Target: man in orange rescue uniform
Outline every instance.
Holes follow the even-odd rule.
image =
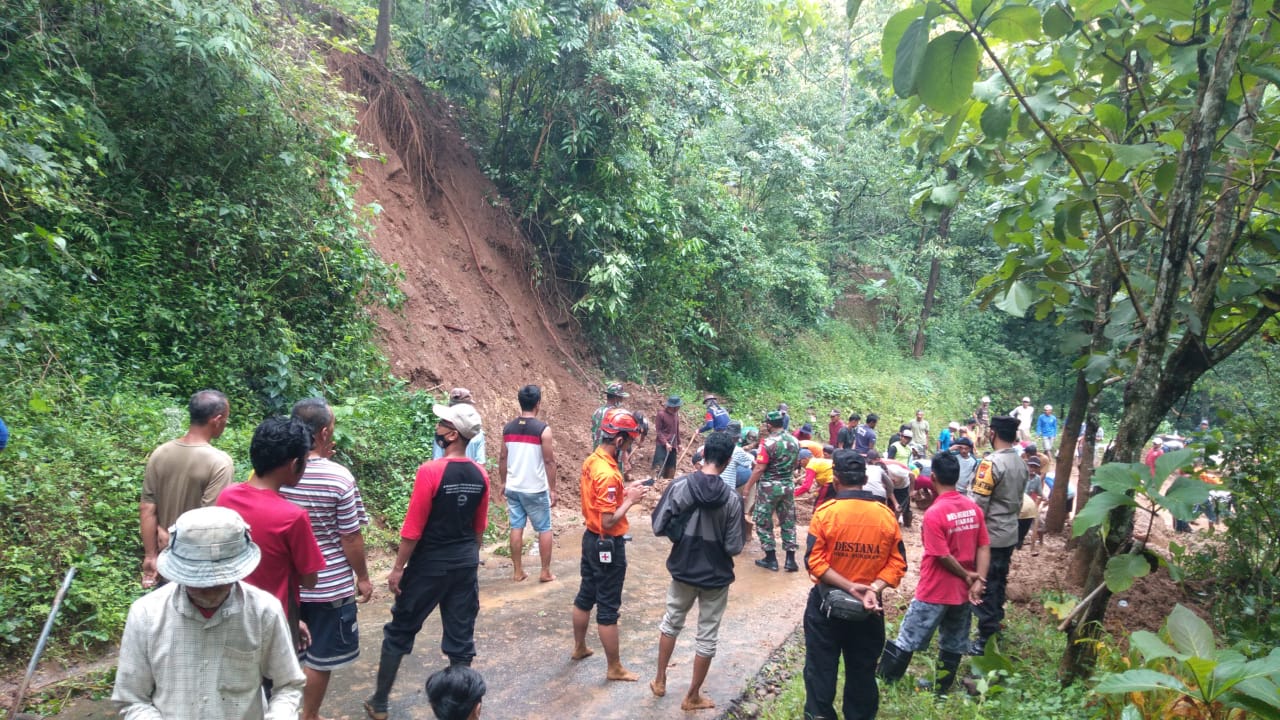
[[[907,566],[901,531],[893,512],[873,495],[863,490],[866,479],[866,459],[851,450],[837,450],[833,459],[837,486],[833,497],[816,510],[810,523],[805,564],[814,583],[803,617],[806,652],[804,671],[806,720],[836,720],[834,702],[840,656],[845,657],[845,681],[842,706],[845,720],[873,719],[878,711],[879,694],[875,676],[877,661],[885,643],[885,623],[879,594],[887,587],[896,587],[903,577]],[[846,593],[862,603],[862,611],[842,619],[837,611],[823,612],[833,598],[827,595],[833,591]]]
[[[586,528],[583,535],[580,568],[580,588],[573,602],[572,619],[575,645],[572,654],[573,660],[580,660],[594,654],[585,644],[591,609],[595,607],[599,637],[607,659],[607,680],[634,681],[639,677],[624,667],[620,661],[618,619],[627,566],[624,537],[630,528],[626,516],[629,509],[647,493],[648,487],[638,482],[626,487],[618,462],[619,453],[628,452],[641,433],[639,425],[631,411],[614,407],[605,414],[601,428],[603,441],[584,462],[580,479],[580,496]]]

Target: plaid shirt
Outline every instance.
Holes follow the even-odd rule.
[[[187,597],[183,587],[172,582],[138,599],[131,607],[121,643],[118,670],[112,700],[122,705],[121,714],[128,720],[178,718],[193,720],[295,720],[305,679],[293,649],[281,605],[271,594],[243,583],[236,583],[229,597],[211,618],[205,619]],[[264,713],[261,681],[265,676],[274,682],[271,700]]]

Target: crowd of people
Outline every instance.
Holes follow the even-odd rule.
[[[703,692],[735,575],[735,563],[753,529],[760,546],[756,572],[807,572],[813,583],[804,612],[806,717],[833,719],[838,667],[845,660],[844,718],[874,718],[879,703],[876,676],[889,683],[903,676],[912,657],[940,633],[935,691],[950,691],[963,654],[982,654],[1001,630],[1008,573],[1015,548],[1022,546],[1046,493],[1041,452],[1053,449],[1058,427],[1049,404],[1034,422],[1029,398],[1007,415],[994,415],[985,396],[967,420],[948,423],[935,438],[923,409],[897,428],[880,453],[877,414],[830,412],[825,438],[815,437],[813,414],[793,432],[786,403],[764,414],[760,428],[736,421],[713,394],[703,397],[704,423],[685,438],[678,396],[669,397],[651,420],[627,407],[628,391],[613,382],[592,419],[592,451],[580,466],[578,490],[582,520],[578,586],[570,614],[573,662],[593,656],[588,637],[593,612],[608,681],[637,681],[640,676],[621,663],[619,626],[633,511],[662,478],[669,479],[650,515],[651,530],[670,541],[666,609],[657,628],[657,665],[649,687],[657,698],[667,695],[667,667],[694,604],[698,606],[692,677],[679,706],[688,712],[715,706]],[[353,473],[334,460],[335,413],[321,397],[300,400],[289,418],[269,418],[256,427],[249,450],[252,472],[243,483],[233,483],[234,461],[212,445],[226,427],[231,407],[224,394],[207,389],[191,396],[188,433],[157,448],[148,459],[140,505],[143,595],[128,613],[114,695],[126,717],[183,717],[199,706],[201,717],[319,718],[332,672],[351,666],[358,656],[357,607],[373,597],[361,530],[368,520]],[[558,503],[561,465],[538,385],[526,385],[515,394],[521,413],[502,426],[495,481],[486,472],[483,422],[466,388],[453,389],[447,405],[434,405],[436,457],[418,467],[387,586],[395,598],[383,634],[373,692],[363,704],[371,720],[387,719],[396,677],[427,617],[439,608],[446,668],[431,676],[426,689],[438,718],[478,718],[486,684],[472,668],[479,601],[480,546],[493,497],[507,506],[513,582],[526,581],[524,529],[532,523],[541,582],[554,582],[552,508]],[[881,595],[908,573],[902,532],[913,525],[913,505],[919,513],[924,552],[914,597],[895,639],[887,641]],[[812,493],[813,513],[803,547],[797,534],[796,501]],[[635,455],[653,433],[652,478],[634,478]],[[687,455],[693,471],[674,477]]]

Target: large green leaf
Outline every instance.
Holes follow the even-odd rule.
[[[1126,133],[1126,119],[1124,111],[1115,105],[1108,103],[1100,103],[1093,108],[1094,114],[1100,124],[1112,133],[1114,138],[1122,140]]]
[[[957,0],[957,6],[962,16],[971,20],[977,20],[988,9],[993,0]]]
[[[996,307],[1016,317],[1023,317],[1027,311],[1037,300],[1034,289],[1030,286],[1020,281],[1015,281],[1004,296],[995,303]]]
[[[968,32],[950,31],[930,41],[927,46],[917,84],[920,99],[931,109],[944,113],[954,113],[971,97],[977,75],[980,50],[976,41]]]
[[[1233,704],[1253,711],[1257,717],[1273,717],[1280,714],[1280,687],[1270,677],[1255,677],[1241,682],[1234,688],[1235,692],[1232,698]]]
[[[882,68],[886,77],[892,78],[896,64],[897,50],[904,35],[909,26],[923,14],[920,6],[912,6],[895,14],[886,22],[881,40],[881,58]]]
[[[1184,519],[1189,519],[1193,514],[1195,506],[1204,502],[1208,499],[1211,486],[1196,477],[1190,476],[1181,476],[1175,479],[1159,503],[1171,513],[1175,518]]]
[[[895,93],[900,97],[906,98],[916,93],[928,46],[929,21],[922,17],[912,21],[906,29],[897,45],[892,72],[892,82]]]
[[[1114,556],[1109,559],[1104,570],[1104,580],[1109,590],[1116,594],[1129,590],[1138,578],[1146,576],[1150,571],[1150,565],[1144,556],[1126,553]]]
[[[1008,5],[990,16],[985,25],[985,31],[995,37],[1008,42],[1022,42],[1036,37],[1041,29],[1041,15],[1035,8],[1023,5]]]
[[[1214,635],[1209,625],[1192,611],[1179,603],[1175,605],[1166,623],[1166,629],[1175,648],[1184,654],[1195,657],[1211,658],[1215,649]]]
[[[1142,487],[1144,478],[1150,473],[1147,467],[1141,464],[1113,463],[1108,463],[1099,467],[1095,472],[1091,481],[1093,485],[1115,493],[1122,493]]]
[[[1140,5],[1146,12],[1162,20],[1169,20],[1177,23],[1190,22],[1195,18],[1195,3],[1188,0],[1144,0]]]
[[[1094,353],[1090,355],[1084,369],[1087,382],[1091,384],[1096,384],[1100,382],[1109,374],[1112,363],[1112,359],[1107,353]]]
[[[846,0],[846,19],[849,24],[852,25],[856,19],[863,1],[864,0]]]
[[[993,140],[1004,140],[1007,136],[1010,127],[1012,111],[1009,101],[1002,97],[998,97],[983,110],[980,120],[980,126],[985,136]]]
[[[1155,634],[1151,632],[1141,630],[1133,633],[1129,639],[1130,648],[1137,650],[1146,662],[1166,658],[1178,658],[1179,654]]]
[[[1053,39],[1064,37],[1074,29],[1074,21],[1068,9],[1060,4],[1055,4],[1045,9],[1042,21],[1042,28],[1047,36]]]
[[[1175,690],[1179,692],[1187,692],[1187,687],[1176,677],[1152,670],[1146,669],[1133,669],[1117,675],[1109,675],[1103,678],[1095,688],[1096,692],[1107,694],[1123,694],[1133,692],[1145,692],[1165,690]]]
[[[1154,143],[1128,144],[1112,143],[1107,143],[1105,146],[1117,163],[1128,169],[1136,168],[1155,158],[1161,145]]]
[[[1156,459],[1154,481],[1161,484],[1167,478],[1175,472],[1191,464],[1197,451],[1187,448],[1162,454]]]
[[[1116,507],[1125,506],[1136,506],[1135,500],[1125,494],[1112,492],[1105,492],[1089,498],[1085,506],[1076,516],[1072,523],[1073,535],[1077,537],[1093,527],[1103,526],[1109,512]]]
[[[930,193],[930,201],[936,204],[947,207],[954,206],[958,200],[960,195],[960,189],[958,185],[954,183],[949,183],[944,185],[933,187]]]

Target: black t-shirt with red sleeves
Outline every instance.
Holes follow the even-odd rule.
[[[417,575],[440,575],[449,570],[478,566],[479,561],[477,536],[486,529],[489,500],[489,480],[484,470],[470,459],[464,457],[433,460],[423,464],[418,470],[408,508],[401,531],[401,538],[419,541],[406,567],[406,572]]]

